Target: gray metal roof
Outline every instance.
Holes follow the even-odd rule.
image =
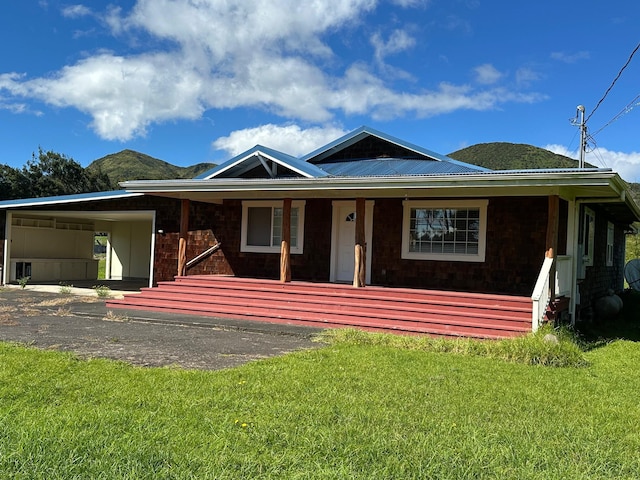
[[[141,196],[141,193],[127,191],[125,190],[115,190],[113,191],[95,192],[89,193],[42,197],[0,201],[0,209],[23,207],[31,207],[47,205],[84,202],[89,201]]]

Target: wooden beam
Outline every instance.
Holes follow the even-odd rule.
[[[560,200],[558,195],[550,195],[548,198],[548,218],[546,240],[546,245],[547,257],[555,258],[557,250],[560,209]],[[554,301],[556,292],[555,293],[556,263],[554,260],[550,273],[550,287],[551,291],[550,296],[550,301]]]
[[[365,224],[365,214],[366,202],[364,198],[356,198],[356,218],[355,241],[355,245],[354,256],[355,260],[354,265],[354,276],[353,287],[364,287],[366,282],[366,247]]]
[[[187,257],[186,253],[187,249],[187,242],[189,223],[189,217],[190,201],[187,199],[182,199],[181,204],[180,230],[179,237],[178,260],[178,269],[177,276],[186,276],[186,269]]]
[[[282,213],[282,233],[281,238],[280,279],[282,283],[291,282],[290,248],[291,230],[291,211],[292,199],[284,199]]]

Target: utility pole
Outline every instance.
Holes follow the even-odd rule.
[[[585,160],[587,137],[587,129],[585,121],[585,106],[581,105],[576,106],[580,116],[580,123],[576,125],[578,125],[580,129],[580,142],[579,165],[579,169],[585,169]]]

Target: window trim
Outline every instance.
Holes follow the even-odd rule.
[[[615,234],[615,227],[613,223],[609,221],[607,224],[607,236],[606,259],[606,266],[608,267],[613,266],[614,262],[614,256]]]
[[[583,236],[582,240],[583,248],[583,254],[582,259],[584,266],[593,266],[594,262],[595,230],[596,216],[594,210],[585,206],[583,219]]]
[[[262,246],[250,245],[247,244],[248,221],[248,209],[252,207],[266,207],[272,209],[271,216],[271,228],[273,229],[274,208],[283,208],[283,200],[266,201],[258,200],[246,200],[242,202],[242,214],[241,237],[240,251],[252,253],[280,253],[281,249],[281,245]],[[298,243],[296,247],[290,246],[290,254],[302,254],[304,245],[304,221],[306,200],[292,200],[292,208],[298,208],[298,223],[297,227],[298,235]],[[272,231],[270,237],[272,240]]]
[[[486,252],[487,214],[488,199],[481,199],[479,200],[462,200],[442,201],[420,200],[407,200],[403,201],[402,243],[401,254],[401,259],[445,261],[476,262],[485,262]],[[479,211],[479,223],[478,254],[462,254],[448,253],[444,254],[436,253],[410,252],[409,248],[410,238],[410,220],[412,208],[442,208],[446,209],[463,208],[477,208]]]

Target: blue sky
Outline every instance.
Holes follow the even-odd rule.
[[[579,129],[571,123],[579,104],[586,106],[588,132],[593,135],[586,161],[598,166],[614,168],[628,181],[640,182],[640,108],[633,108],[640,100],[640,53],[633,57],[599,107],[593,111],[639,43],[640,3],[627,0],[541,0],[533,2],[466,0],[271,0],[114,0],[109,2],[68,3],[55,0],[3,1],[0,7],[0,163],[21,167],[39,147],[65,154],[85,166],[97,158],[129,148],[181,166],[222,161],[259,143],[293,155],[302,155],[364,124],[445,155],[476,143],[503,142],[532,144],[578,158]]]

